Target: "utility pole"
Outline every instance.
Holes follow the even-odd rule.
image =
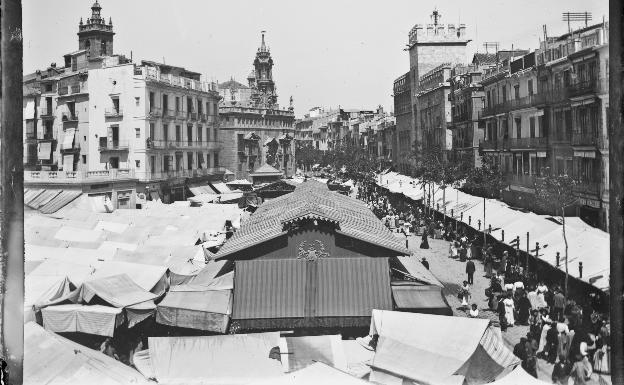
[[[0,102],[1,107],[0,118],[0,296],[0,356],[7,362],[8,378],[5,383],[18,384],[23,383],[23,350],[24,336],[23,313],[24,289],[24,246],[23,225],[24,221],[23,198],[23,117],[22,103],[23,69],[22,13],[21,0],[2,0],[0,6],[0,27],[1,31],[0,54],[1,87]]]
[[[624,21],[623,4],[621,0],[614,0],[609,3],[609,40],[614,43],[609,45],[609,101],[610,127],[607,127],[609,140],[609,212],[610,254],[610,280],[609,284],[611,301],[610,305],[612,361],[611,376],[613,384],[624,384],[624,318],[624,288],[623,284],[624,272],[624,219],[622,213],[622,206],[624,190],[624,136],[622,130],[623,124],[622,95],[623,81],[622,42],[624,38],[624,31],[621,25]]]

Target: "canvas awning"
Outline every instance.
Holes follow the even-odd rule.
[[[437,279],[433,273],[422,264],[421,259],[415,256],[399,256],[395,258],[400,264],[399,271],[409,274],[410,278],[414,279],[425,284],[438,286],[439,287],[443,287],[443,284]]]
[[[278,378],[266,380],[255,380],[247,385],[313,385],[322,384],[361,385],[370,384],[370,382],[357,378],[338,369],[330,366],[323,363],[317,362],[300,370],[287,374]]]
[[[132,368],[100,352],[86,347],[47,330],[33,322],[29,322],[24,327],[24,385],[51,384],[100,384],[121,385],[134,384],[139,385],[150,384],[141,374]]]
[[[252,381],[263,379],[274,379],[283,375],[282,367],[279,361],[269,357],[272,349],[279,346],[279,332],[272,333],[260,333],[217,336],[175,337],[149,337],[148,342],[151,373],[145,373],[149,376],[153,376],[158,383],[173,384],[191,383],[212,384],[246,384]],[[146,367],[140,364],[141,369]]]
[[[75,128],[67,128],[64,132],[63,140],[62,145],[62,149],[69,149],[73,148],[75,138],[75,134],[76,132]]]
[[[341,335],[323,335],[319,336],[286,337],[280,339],[280,352],[282,359],[282,365],[285,372],[292,372],[297,371],[314,364],[316,362],[321,362],[343,371],[347,371],[347,359],[342,344],[342,339]]]
[[[109,306],[97,305],[68,304],[51,306],[42,309],[43,324],[46,329],[57,333],[62,332],[79,332],[96,335],[107,336],[112,337],[116,328],[122,324],[125,319],[122,309]]]
[[[41,160],[50,160],[51,156],[52,146],[51,148],[52,143],[50,142],[40,142],[38,145],[38,159]]]
[[[96,296],[115,307],[125,307],[156,299],[158,295],[149,292],[138,285],[126,274],[121,274],[92,280],[83,283],[77,291],[76,295],[72,298],[72,302],[88,303]]]
[[[360,326],[369,319],[371,310],[377,308],[391,309],[392,305],[390,288],[388,258],[323,258],[312,262],[296,259],[236,261],[235,272],[233,318],[243,327],[263,328],[272,326],[280,319],[284,327],[302,327],[306,325],[315,326]]]
[[[489,320],[411,313],[374,310],[369,334],[379,336],[374,358],[371,366],[375,369],[381,370],[403,378],[421,382],[432,383],[454,375],[464,375],[469,383],[474,382],[484,383],[491,382],[506,369],[519,363],[519,359],[506,348],[500,336],[493,331]]]
[[[203,330],[218,333],[225,333],[230,319],[232,290],[205,290],[203,291],[170,291],[157,307],[156,318],[156,322],[165,325]]]
[[[218,193],[223,194],[232,192],[232,190],[225,184],[227,183],[219,182],[215,182],[211,183],[212,186]]]
[[[501,378],[491,383],[491,385],[545,385],[549,383],[537,379],[530,374],[525,371],[519,364],[515,369]]]
[[[193,195],[197,196],[205,194],[216,194],[215,190],[211,187],[209,183],[205,182],[207,183],[201,184],[200,183],[194,184],[188,184],[189,189]]]
[[[397,309],[403,310],[407,310],[418,313],[433,314],[452,316],[453,312],[443,295],[441,288],[437,286],[407,285],[392,285],[392,292],[394,301]]]

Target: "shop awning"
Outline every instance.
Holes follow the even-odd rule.
[[[211,183],[212,187],[219,193],[221,194],[233,192],[232,191],[224,182],[217,182],[215,183]]]
[[[88,303],[96,296],[115,307],[125,307],[156,299],[158,295],[149,292],[138,285],[126,274],[121,274],[92,280],[83,283],[79,289],[73,302]]]
[[[218,333],[225,333],[230,319],[232,290],[205,290],[203,291],[170,291],[163,300],[157,307],[156,322],[165,325],[203,330]]]
[[[419,313],[445,315],[452,316],[453,312],[451,308],[444,298],[441,288],[437,286],[409,285],[392,285],[392,293],[397,309],[403,310],[407,310]]]
[[[97,305],[69,304],[45,307],[41,310],[43,319],[43,324],[46,329],[57,333],[62,332],[82,332],[82,333],[112,337],[116,328],[124,323],[124,318],[123,309],[109,306]]]
[[[329,321],[324,326],[342,326],[340,318],[369,318],[373,309],[392,309],[388,258],[326,258],[311,262],[299,259],[236,261],[235,272],[233,320],[290,319],[304,318],[306,322],[324,322],[324,318]],[[259,327],[268,326],[269,322],[251,322],[245,323],[251,326]]]
[[[189,182],[188,187],[189,189],[193,195],[197,196],[205,194],[216,194],[215,190],[211,187],[209,183],[208,184],[207,182],[202,184],[200,183],[190,184]]]

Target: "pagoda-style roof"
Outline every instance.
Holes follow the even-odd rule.
[[[251,172],[250,176],[281,176],[283,173],[270,165],[266,163],[265,163],[257,169],[252,173]]]

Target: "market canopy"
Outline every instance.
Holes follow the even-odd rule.
[[[45,307],[41,310],[43,323],[45,328],[56,333],[65,332],[78,332],[96,335],[113,337],[115,329],[124,323],[125,319],[123,309],[109,306],[99,305],[65,304]]]
[[[300,259],[287,259],[236,261],[235,269],[234,300],[232,317],[241,328],[259,329],[281,327],[310,327],[315,326],[338,327],[363,326],[369,323],[371,310],[377,308],[392,309],[388,258],[355,258],[323,258],[310,262]]]
[[[29,322],[24,327],[24,385],[69,383],[73,384],[118,384],[122,385],[133,384],[145,384],[149,383],[139,372],[104,354],[81,345],[54,333],[50,332],[33,322]]]
[[[231,313],[232,290],[204,290],[202,291],[170,291],[158,305],[156,315],[156,322],[165,325],[210,331],[217,333],[226,333]]]
[[[262,379],[273,379],[284,375],[280,361],[270,357],[272,351],[279,346],[279,332],[266,333],[244,334],[217,336],[175,337],[148,337],[148,354],[139,352],[141,358],[137,367],[148,378],[154,378],[160,384],[243,384]],[[146,361],[148,356],[150,365],[141,365]]]
[[[392,294],[397,310],[408,311],[417,313],[432,314],[451,316],[453,315],[453,311],[446,300],[444,296],[441,288],[437,286],[424,285],[402,284],[400,285],[392,283]]]
[[[469,383],[478,382],[483,383],[492,381],[506,369],[519,363],[519,359],[506,348],[501,337],[493,331],[489,320],[460,317],[451,317],[435,315],[374,310],[370,327],[370,336],[378,336],[372,367],[399,377],[427,383],[434,383],[454,375],[463,375]]]

